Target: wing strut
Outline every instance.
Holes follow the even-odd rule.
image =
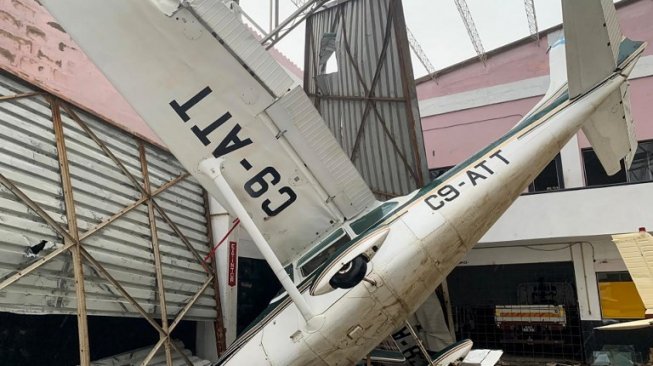
[[[198,167],[199,171],[209,177],[215,184],[218,189],[223,195],[232,212],[239,218],[242,225],[248,232],[259,250],[271,268],[310,327],[312,319],[316,318],[314,312],[301,294],[264,237],[242,204],[221,173],[223,161],[223,158],[209,158],[200,162]]]

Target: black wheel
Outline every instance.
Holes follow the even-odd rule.
[[[362,281],[365,276],[367,268],[367,259],[363,255],[359,255],[350,262],[343,266],[331,279],[329,283],[332,287],[337,288],[348,289],[353,287]]]

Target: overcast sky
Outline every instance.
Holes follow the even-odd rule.
[[[475,56],[475,52],[453,0],[403,0],[404,13],[408,27],[420,44],[436,70]],[[467,0],[468,5],[484,47],[488,51],[530,35],[523,0]],[[302,23],[276,46],[295,63],[303,68],[304,27]],[[535,0],[538,28],[542,30],[561,23],[561,6],[559,0]],[[241,6],[259,25],[268,31],[269,23],[269,0],[240,0]],[[289,0],[280,0],[280,21],[290,15],[297,7]],[[427,72],[411,52],[416,78]]]

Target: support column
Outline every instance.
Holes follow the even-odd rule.
[[[596,274],[594,267],[593,249],[590,243],[576,243],[571,246],[571,251],[575,275],[576,286],[581,320],[585,321],[590,320],[601,320],[601,315],[598,288]]]
[[[59,103],[57,99],[52,97],[50,101],[58,158],[60,166],[66,213],[68,224],[68,231],[72,237],[64,236],[64,244],[73,244],[70,250],[72,255],[73,266],[77,305],[77,318],[80,362],[81,366],[90,366],[90,351],[88,335],[88,331],[87,314],[81,251],[81,244],[78,231],[72,185],[70,175]]]
[[[154,204],[152,200],[150,184],[144,145],[140,142],[139,145],[139,150],[141,166],[143,177],[143,183],[144,189],[148,197],[147,203],[148,209],[148,214],[151,231],[151,241],[153,252],[154,261],[160,308],[161,320],[161,326],[166,335],[160,333],[160,339],[166,338],[164,342],[166,361],[166,366],[172,366],[172,352],[169,335],[169,327],[167,313],[167,309],[165,297],[165,289],[163,281],[163,272],[159,247],[155,213],[154,212]]]

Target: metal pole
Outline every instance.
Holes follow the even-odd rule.
[[[73,240],[67,237],[63,237],[66,244],[74,244],[71,248],[76,293],[77,307],[77,317],[79,348],[80,366],[90,366],[90,351],[89,347],[87,315],[82,258],[80,251],[81,244],[79,238],[73,195],[73,191],[68,162],[60,111],[59,104],[56,98],[51,97],[50,102],[57,149],[57,153],[60,166],[66,212],[68,224],[68,230]]]
[[[434,363],[430,355],[424,346],[421,340],[407,319],[404,323],[406,327],[409,331],[413,337],[416,342],[418,347],[427,361],[429,365],[434,365]]]
[[[29,97],[42,94],[39,92],[30,92],[26,93],[11,95],[0,96],[0,101],[4,101],[17,99]]]
[[[275,0],[274,9],[274,28],[278,27],[279,23],[279,0]]]
[[[394,1],[390,4],[395,7],[393,17],[387,21],[393,22],[396,41],[399,49],[398,50],[400,70],[400,75],[402,86],[402,92],[405,102],[407,122],[410,129],[409,135],[415,166],[415,171],[416,175],[414,177],[417,188],[425,186],[425,175],[428,170],[426,162],[422,161],[419,149],[418,139],[423,139],[422,130],[416,128],[417,125],[416,120],[419,116],[419,112],[413,108],[413,100],[417,100],[414,84],[412,65],[410,61],[410,55],[407,36],[407,29],[404,18],[402,6],[400,1]],[[411,78],[407,78],[410,74]],[[416,116],[414,112],[418,112]]]
[[[243,226],[248,232],[259,250],[281,283],[281,284],[295,304],[307,323],[312,319],[316,317],[312,310],[289,276],[252,219],[245,208],[240,202],[233,191],[224,178],[221,173],[223,159],[209,158],[201,161],[198,167],[199,171],[212,179],[222,194],[235,215],[239,218]]]
[[[269,3],[269,30],[268,34],[271,33],[274,28],[273,23],[273,17],[274,9],[273,11],[274,4],[274,0],[270,0]]]
[[[161,325],[166,335],[160,334],[160,338],[164,340],[166,360],[167,366],[173,366],[171,347],[169,339],[169,330],[167,314],[167,308],[165,298],[165,289],[163,281],[163,272],[159,247],[156,220],[154,212],[153,201],[150,195],[150,184],[144,145],[139,141],[139,152],[143,179],[144,189],[148,196],[147,204],[148,208],[148,214],[151,232],[151,242],[153,251],[156,279],[157,283],[161,318]]]

